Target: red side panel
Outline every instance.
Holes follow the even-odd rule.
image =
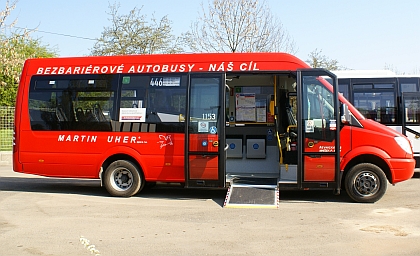
[[[333,156],[318,156],[313,158],[314,157],[305,156],[305,160],[304,181],[334,181],[335,173],[335,161],[334,163],[335,157]]]
[[[189,160],[189,171],[190,179],[199,179],[214,180],[218,180],[218,156],[214,156],[206,155],[207,156],[199,155],[190,155]]]

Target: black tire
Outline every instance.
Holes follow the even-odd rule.
[[[136,165],[129,161],[125,160],[118,160],[111,163],[106,170],[104,174],[104,185],[106,189],[112,196],[125,197],[129,197],[134,195],[140,191],[144,184],[144,180],[141,172]]]
[[[347,194],[356,202],[367,203],[373,203],[377,201],[386,193],[388,181],[384,172],[377,166],[373,164],[369,163],[362,163],[352,167],[345,177],[345,186]]]

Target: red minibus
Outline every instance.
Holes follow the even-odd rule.
[[[13,171],[52,177],[99,179],[111,195],[127,197],[135,195],[148,183],[153,184],[157,182],[179,183],[188,188],[207,187],[224,188],[235,180],[247,177],[274,179],[279,189],[329,189],[338,194],[343,187],[355,202],[375,202],[383,196],[389,183],[393,184],[412,178],[415,162],[410,141],[399,132],[366,118],[343,97],[338,92],[336,75],[322,69],[310,69],[308,65],[294,56],[283,53],[202,53],[90,57],[30,59],[25,62],[17,95],[13,157]]]

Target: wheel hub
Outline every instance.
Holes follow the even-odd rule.
[[[131,187],[133,180],[133,176],[130,171],[129,171],[125,169],[119,169],[115,171],[114,178],[115,185],[120,189],[123,190],[125,190]]]
[[[371,195],[375,193],[378,189],[379,185],[378,182],[379,182],[377,177],[371,173],[370,173],[364,172],[366,173],[362,173],[356,178],[355,183],[356,190],[361,194],[359,195]]]

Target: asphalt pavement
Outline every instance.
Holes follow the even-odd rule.
[[[241,209],[223,208],[226,189],[184,189],[174,185],[157,186],[130,198],[111,198],[97,180],[55,179],[13,172],[10,165],[0,166],[0,255],[341,255],[420,255],[420,180],[418,171],[412,179],[389,187],[384,197],[374,204],[354,204],[347,195],[334,196],[331,191],[280,191],[280,201],[278,209]]]

